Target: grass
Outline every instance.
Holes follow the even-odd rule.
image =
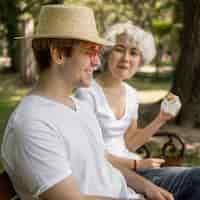
[[[129,83],[139,90],[145,91],[152,90],[168,90],[170,88],[171,82],[170,78],[166,78],[160,79],[162,78],[154,79],[156,80],[150,78],[143,75],[138,76],[140,75],[137,76],[127,82]]]
[[[21,98],[27,93],[29,89],[26,87],[20,84],[20,78],[18,74],[14,74],[0,73],[0,142],[1,142],[5,126],[10,114],[14,109]],[[1,165],[0,168],[1,170]]]
[[[0,132],[2,133],[5,122],[6,121],[7,121],[9,115],[21,98],[26,94],[29,89],[27,87],[20,85],[20,81],[19,83],[20,78],[19,75],[11,74],[1,74],[0,72]]]

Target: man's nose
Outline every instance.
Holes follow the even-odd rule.
[[[99,65],[100,67],[101,61],[100,63],[100,59],[98,55],[94,55],[92,56],[91,57],[91,65],[96,68],[98,68]]]

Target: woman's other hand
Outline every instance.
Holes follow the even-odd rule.
[[[165,161],[164,159],[156,158],[147,158],[149,159],[137,160],[136,164],[136,166],[137,164],[136,169],[140,169],[153,168],[160,168],[160,167]]]
[[[158,117],[161,122],[165,122],[174,118],[174,116],[161,110]]]

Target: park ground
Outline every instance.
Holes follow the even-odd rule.
[[[168,67],[162,68],[159,74],[165,74],[165,76],[159,76],[156,81],[151,75],[154,74],[155,76],[155,67],[147,67],[141,69],[137,77],[129,82],[136,87],[139,92],[139,97],[142,105],[147,105],[156,102],[163,98],[168,92],[170,88],[171,84],[171,79],[169,74],[171,74],[171,68]],[[30,88],[23,85],[18,74],[0,73],[0,143],[2,138],[6,122],[10,114],[15,107],[23,96],[29,92]],[[182,137],[185,142],[186,146],[186,150],[184,162],[184,165],[191,166],[200,166],[200,129],[195,129],[179,127],[173,124],[169,123],[163,127],[164,130],[171,131]],[[148,74],[148,76],[145,75]]]

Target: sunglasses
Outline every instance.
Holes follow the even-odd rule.
[[[88,42],[81,42],[80,46],[81,48],[81,50],[82,52],[87,54],[91,57],[95,57],[100,54],[102,47],[102,46],[92,43]]]

